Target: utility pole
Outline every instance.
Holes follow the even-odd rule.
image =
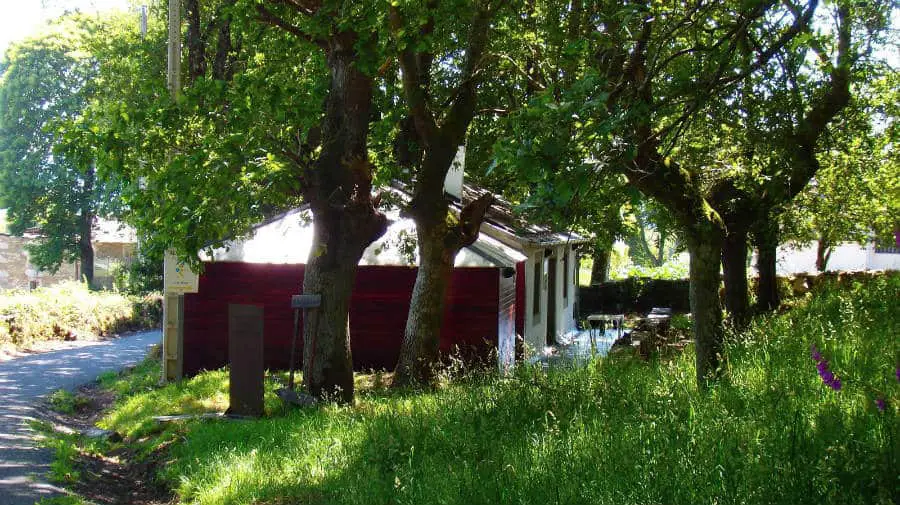
[[[168,54],[167,77],[167,84],[171,95],[173,99],[177,97],[180,91],[181,41],[181,0],[169,0],[168,29]]]
[[[183,328],[184,294],[172,292],[164,284],[163,329],[163,382],[181,380],[183,368]],[[168,27],[168,50],[167,83],[172,99],[176,100],[180,91],[181,41],[181,0],[169,0]],[[167,253],[165,263],[169,263],[172,255]],[[164,271],[168,270],[168,265],[164,263]]]
[[[139,6],[139,25],[141,36],[141,40],[144,41],[146,37],[148,29],[148,13],[146,4]]]

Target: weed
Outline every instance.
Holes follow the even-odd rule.
[[[82,395],[75,394],[65,389],[59,389],[48,396],[47,400],[51,409],[57,412],[70,415],[90,404],[90,400]]]

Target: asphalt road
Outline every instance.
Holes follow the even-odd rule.
[[[62,489],[48,483],[46,477],[52,457],[50,451],[35,446],[33,432],[28,425],[34,414],[34,405],[41,397],[61,388],[72,390],[80,385],[91,381],[106,371],[117,370],[140,361],[146,354],[148,347],[161,341],[161,332],[157,330],[139,333],[113,340],[100,342],[78,343],[77,347],[19,358],[0,364],[0,505],[33,505],[37,500],[62,494]]]

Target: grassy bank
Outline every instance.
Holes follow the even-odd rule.
[[[161,320],[161,300],[160,296],[134,297],[107,291],[90,291],[83,283],[67,282],[55,286],[39,288],[33,291],[13,290],[0,293],[0,346],[27,347],[37,342],[49,340],[81,339],[158,326]]]
[[[378,386],[378,377],[361,377],[368,382],[354,407],[329,406],[316,410],[284,411],[269,394],[266,419],[244,422],[192,422],[160,428],[149,418],[159,414],[223,408],[227,401],[225,372],[205,373],[182,384],[151,389],[159,370],[149,362],[137,376],[110,382],[124,397],[100,424],[121,433],[148,453],[165,445],[166,462],[160,473],[186,504],[324,504],[439,503],[443,504],[568,503],[614,504],[775,503],[893,503],[897,496],[900,386],[898,375],[900,320],[900,278],[895,276],[831,287],[786,314],[758,322],[747,334],[729,341],[724,379],[709,391],[700,393],[695,386],[692,353],[644,362],[625,357],[596,361],[586,368],[546,372],[522,367],[510,378],[470,377],[447,383],[431,393],[393,393]],[[827,369],[841,380],[839,391],[823,382],[811,353],[812,344],[828,362]]]

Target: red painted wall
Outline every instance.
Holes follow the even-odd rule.
[[[217,262],[206,264],[204,272],[200,277],[198,293],[185,295],[184,326],[184,373],[190,375],[202,370],[218,368],[228,363],[228,343],[227,312],[229,303],[260,305],[264,308],[265,363],[268,368],[283,369],[288,367],[292,326],[291,295],[300,292],[304,265],[284,265]],[[355,369],[393,369],[398,357],[416,273],[416,268],[385,266],[365,266],[359,268],[350,308],[351,347]],[[454,270],[449,290],[440,350],[447,353],[457,346],[466,354],[488,355],[496,346],[498,332],[499,268],[459,268]],[[297,351],[298,367],[302,357],[302,330]]]

